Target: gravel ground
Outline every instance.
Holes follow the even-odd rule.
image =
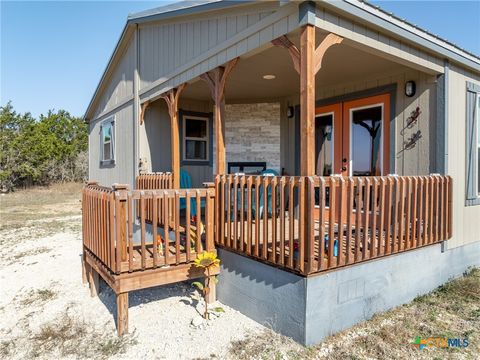
[[[203,308],[203,300],[197,291],[188,283],[181,283],[138,291],[130,293],[129,322],[130,334],[121,338],[117,337],[114,323],[115,297],[110,288],[103,283],[99,297],[91,298],[88,287],[82,284],[80,260],[81,248],[80,215],[71,215],[63,217],[54,216],[41,219],[28,220],[26,227],[4,227],[0,232],[0,358],[21,359],[37,357],[45,359],[61,358],[169,359],[227,358],[232,342],[240,341],[249,335],[265,332],[264,327],[221,303],[213,304],[223,310],[215,312],[209,321],[204,321],[200,314]],[[71,203],[78,208],[78,199]]]
[[[91,298],[88,287],[81,282],[81,221],[79,200],[80,184],[72,184],[49,189],[36,189],[0,196],[0,359],[276,359],[325,359],[332,360],[355,359],[480,359],[480,269],[470,271],[466,276],[446,284],[429,294],[416,299],[411,303],[375,316],[371,319],[330,337],[317,346],[304,347],[290,339],[279,335],[224,305],[217,303],[225,312],[215,312],[210,321],[204,322],[200,314],[203,300],[190,284],[184,283],[154,288],[130,293],[129,324],[130,334],[121,338],[117,337],[114,323],[115,299],[111,290],[104,284],[99,297]],[[466,348],[428,348],[420,351],[411,344],[416,336],[468,338],[470,345]]]

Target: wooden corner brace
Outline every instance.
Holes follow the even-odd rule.
[[[146,110],[150,104],[150,101],[146,101],[145,103],[141,104],[140,115],[140,125],[143,125],[144,121],[144,118]]]
[[[329,48],[334,45],[342,42],[343,38],[339,36],[332,33],[329,33],[315,50],[314,63],[315,74],[319,71],[322,65],[322,62],[324,55]],[[295,70],[300,74],[300,51],[284,34],[278,38],[271,41],[274,46],[278,46],[287,49],[292,59],[293,65]]]
[[[238,57],[228,62],[225,66],[218,67],[211,71],[200,75],[200,78],[206,82],[211,92],[211,95],[214,102],[215,139],[216,143],[216,174],[225,174],[225,162],[226,158],[225,145],[224,109],[224,95],[226,82],[230,73],[238,62],[239,58]]]
[[[237,63],[239,59],[238,57],[228,62],[225,66],[220,66],[209,72],[200,75],[200,78],[206,82],[211,92],[212,98],[214,102],[219,102],[223,100],[224,96],[225,85],[229,75]]]

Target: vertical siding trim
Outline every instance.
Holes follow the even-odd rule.
[[[480,114],[477,114],[478,109],[477,102],[480,95],[480,86],[467,82],[466,103],[466,123],[466,185],[466,206],[476,205],[480,205],[480,197],[477,192],[478,175],[478,171],[477,167],[478,163],[477,158],[477,127],[480,126],[479,121]]]
[[[446,162],[448,145],[447,140],[449,139],[446,135],[448,124],[446,120],[448,113],[448,104],[447,95],[448,83],[447,79],[448,63],[445,61],[445,72],[437,76],[436,87],[436,109],[435,132],[436,145],[435,146],[435,168],[431,172],[442,174],[446,174],[448,170]]]
[[[139,142],[139,112],[140,108],[139,89],[139,58],[140,54],[139,50],[140,46],[139,39],[139,28],[137,23],[136,25],[134,37],[134,59],[133,90],[134,94],[133,111],[133,139],[134,143],[133,150],[133,157],[134,165],[133,167],[134,171],[132,179],[132,184],[134,183],[136,176],[139,172],[138,168],[139,164],[138,158],[140,150]]]

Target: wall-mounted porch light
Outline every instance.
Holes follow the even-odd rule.
[[[415,95],[416,91],[416,83],[413,81],[407,81],[405,84],[405,95],[408,97],[412,97]]]
[[[287,109],[287,118],[293,118],[294,116],[294,107],[292,106],[288,106]]]

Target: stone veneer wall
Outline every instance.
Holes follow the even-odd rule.
[[[228,104],[225,108],[225,118],[226,152],[227,162],[238,161],[266,161],[267,167],[280,172],[280,103],[256,103],[254,104]]]

